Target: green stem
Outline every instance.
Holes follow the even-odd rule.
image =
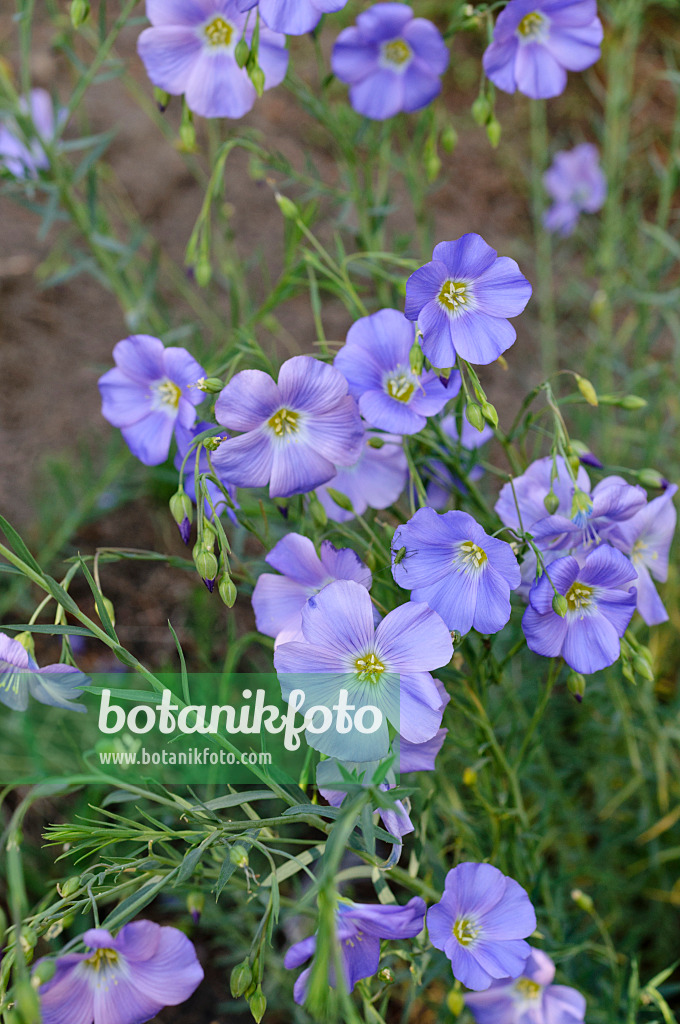
[[[547,162],[549,146],[546,103],[542,100],[533,100],[530,104],[531,184],[532,211],[536,251],[536,275],[542,368],[545,376],[549,376],[556,370],[558,362],[552,262],[552,242],[550,234],[543,226],[543,215],[545,204],[545,192],[543,184],[543,175]]]

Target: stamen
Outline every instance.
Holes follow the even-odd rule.
[[[214,47],[221,46],[229,46],[233,35],[234,27],[221,16],[216,16],[204,29],[204,33],[209,45]]]
[[[480,570],[488,559],[484,550],[472,541],[466,541],[461,543],[454,558],[454,565],[467,571],[472,570]]]
[[[543,34],[547,19],[539,11],[534,11],[524,16],[517,27],[517,34],[525,41],[530,41],[539,37]]]
[[[119,960],[119,956],[116,950],[109,948],[100,948],[95,951],[93,955],[84,961],[85,965],[89,966],[98,972],[117,965]]]
[[[575,581],[570,587],[565,595],[569,611],[576,612],[587,609],[593,602],[594,587]]]
[[[402,39],[395,39],[383,44],[382,49],[382,56],[385,62],[398,67],[403,66],[412,57],[412,51],[409,45]]]
[[[274,432],[277,437],[282,438],[286,438],[290,435],[295,434],[299,432],[299,414],[291,410],[283,408],[274,414],[268,421],[268,425]]]
[[[452,933],[461,945],[468,946],[476,939],[479,934],[480,929],[468,918],[457,918],[453,925]]]
[[[377,657],[374,652],[369,652],[356,659],[354,664],[360,680],[366,682],[377,683],[381,675],[385,670],[385,666]]]
[[[527,978],[522,977],[515,982],[514,989],[527,999],[534,999],[538,997],[542,990],[542,986],[539,984]]]
[[[399,370],[387,380],[386,389],[389,396],[405,404],[409,402],[415,390],[416,384],[411,378],[410,374],[403,370]]]
[[[448,311],[454,313],[463,312],[470,302],[470,297],[468,293],[468,285],[464,282],[447,279],[442,286],[438,298],[439,303]]]
[[[167,378],[152,385],[152,389],[154,394],[154,406],[159,409],[176,411],[178,407],[182,392],[180,387]]]

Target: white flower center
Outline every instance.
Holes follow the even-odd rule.
[[[385,383],[387,394],[396,400],[406,404],[409,402],[416,388],[416,382],[411,373],[403,368],[399,367],[389,375]]]
[[[376,656],[375,652],[367,652],[355,660],[354,666],[360,681],[376,684],[379,680],[386,667],[382,661]]]
[[[577,614],[581,613],[590,607],[593,603],[595,588],[576,580],[570,587],[565,595],[569,611]]]
[[[153,410],[173,413],[177,412],[178,407],[182,392],[181,387],[166,378],[151,384]]]
[[[480,929],[472,919],[465,917],[458,917],[454,923],[452,929],[452,933],[460,944],[465,947],[471,945],[479,935]]]
[[[211,20],[203,29],[205,39],[210,47],[228,47],[232,40],[234,32],[234,26],[219,14]]]
[[[445,311],[454,316],[460,315],[474,307],[473,298],[470,288],[470,283],[462,280],[447,279],[443,284],[438,295],[437,300],[441,306]]]
[[[402,38],[397,38],[381,44],[381,62],[383,66],[387,66],[393,70],[404,71],[412,59],[413,53],[410,46]]]
[[[482,570],[488,559],[487,555],[483,549],[472,541],[464,541],[459,546],[454,556],[453,563],[454,567],[462,569],[467,572],[472,571],[478,572]]]
[[[285,408],[281,408],[266,423],[273,431],[277,438],[287,440],[293,435],[298,434],[300,429],[299,422],[299,413]]]
[[[538,41],[545,41],[550,23],[548,18],[543,14],[537,11],[533,11],[524,16],[517,27],[516,33],[522,43],[528,43]]]

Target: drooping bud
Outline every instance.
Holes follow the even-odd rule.
[[[288,219],[296,219],[299,215],[297,205],[290,199],[280,193],[276,192],[275,197],[277,203],[284,217]]]
[[[194,563],[199,574],[202,578],[208,590],[212,593],[214,588],[214,583],[218,570],[218,564],[217,559],[212,552],[196,545],[194,548],[193,557]]]
[[[195,924],[198,924],[205,905],[205,899],[203,893],[199,891],[190,892],[187,898],[187,909],[191,916]]]
[[[471,111],[473,118],[478,125],[482,126],[486,124],[492,115],[492,109],[488,99],[482,94],[476,98],[471,107]]]
[[[567,599],[563,594],[555,593],[552,600],[552,608],[555,613],[562,618],[566,617],[568,610],[568,604]]]
[[[265,74],[261,67],[258,65],[249,69],[249,76],[259,98],[262,97],[264,91],[265,81]]]
[[[250,49],[245,37],[241,37],[234,50],[234,58],[240,69],[241,68],[245,67],[250,55]]]
[[[600,404],[616,406],[631,411],[637,411],[647,406],[647,401],[639,396],[630,394],[623,396],[610,395],[600,396]]]
[[[219,394],[225,387],[224,383],[219,377],[210,377],[208,378],[202,377],[195,383],[195,387],[200,391],[211,394]]]
[[[346,511],[350,512],[354,511],[352,503],[348,496],[332,488],[328,487],[326,489],[327,493],[334,503]]]
[[[567,678],[567,688],[573,695],[578,702],[581,703],[585,694],[586,686],[586,681],[583,675],[572,670]]]
[[[245,847],[240,844],[235,844],[230,850],[229,854],[230,862],[236,866],[236,867],[243,868],[247,867],[249,863],[248,853]]]
[[[543,503],[548,514],[552,515],[556,513],[559,506],[559,500],[552,488],[544,498]]]
[[[196,133],[192,113],[184,102],[182,113],[182,119],[180,124],[179,133],[180,148],[187,152],[194,152],[196,149]]]
[[[665,478],[656,470],[648,468],[644,468],[637,473],[637,478],[642,486],[658,489],[663,489],[666,484]]]
[[[497,148],[500,142],[502,130],[501,125],[493,113],[486,125],[486,132],[490,143],[494,149]]]
[[[34,989],[38,989],[53,978],[56,970],[56,964],[54,960],[48,959],[44,959],[37,963],[31,975],[31,983]]]
[[[449,122],[442,131],[440,138],[441,145],[446,153],[452,153],[458,141],[458,135],[454,127]]]
[[[252,981],[252,971],[248,959],[245,960],[233,968],[230,978],[230,989],[233,998],[239,998],[246,992],[251,985]]]
[[[481,409],[483,416],[491,425],[495,429],[498,425],[498,415],[494,406],[484,399],[481,406]]]
[[[378,450],[384,446],[385,442],[383,438],[376,436],[374,436],[369,438],[367,443],[369,447]]]
[[[232,608],[237,598],[237,589],[230,575],[226,572],[221,574],[218,583],[218,592],[221,599],[227,608]]]
[[[414,374],[418,375],[422,374],[424,363],[424,355],[418,339],[415,340],[411,348],[409,355],[409,362],[411,370]]]
[[[184,543],[188,545],[190,537],[192,518],[193,520],[193,503],[181,486],[176,493],[170,499],[169,506],[172,516],[178,527],[181,538]]]
[[[327,525],[328,519],[327,514],[323,506],[315,494],[310,495],[309,511],[310,515],[315,525],[322,529]]]
[[[209,259],[207,255],[202,255],[193,268],[194,279],[200,288],[204,288],[208,286],[212,279],[212,267]]]
[[[249,1004],[251,1012],[256,1024],[260,1024],[266,1010],[267,1002],[260,986],[259,985],[254,994],[250,997]]]
[[[465,406],[465,416],[467,420],[474,428],[480,432],[484,429],[484,418],[482,409],[478,404],[470,402]]]
[[[209,551],[214,550],[215,543],[217,538],[217,534],[214,528],[208,521],[204,519],[201,536],[201,543],[202,547]]]
[[[655,679],[653,668],[651,662],[639,652],[634,658],[632,663],[634,671],[643,678],[651,682]]]
[[[60,884],[56,884],[57,891],[62,898],[63,899],[67,899],[81,888],[81,880],[79,876],[72,876]]]
[[[578,474],[580,467],[580,458],[578,453],[571,446],[566,453],[567,460],[574,476],[574,477]]]
[[[576,379],[578,388],[581,394],[588,404],[592,406],[598,406],[598,397],[594,387],[588,379],[577,374]]]
[[[115,626],[116,617],[115,616],[115,611],[113,603],[107,598],[102,595],[101,600],[112,626]],[[97,608],[97,614],[101,622],[101,616]]]
[[[168,106],[170,101],[170,94],[158,87],[154,87],[153,94],[160,112],[164,113]]]
[[[594,906],[592,898],[581,890],[579,889],[575,889],[571,891],[571,899],[575,902],[578,907],[588,913],[592,913]]]
[[[465,1004],[464,997],[461,991],[453,987],[448,993],[446,999],[446,1004],[450,1012],[457,1018],[462,1013]]]
[[[90,13],[90,5],[89,0],[72,0],[70,8],[70,14],[71,22],[74,28],[78,28],[87,21]]]

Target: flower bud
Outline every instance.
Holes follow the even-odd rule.
[[[482,94],[476,98],[471,107],[471,111],[473,118],[478,125],[482,126],[486,124],[492,115],[492,109],[487,97]]]
[[[260,1024],[266,1010],[267,1002],[260,986],[259,985],[254,994],[250,997],[249,1004],[251,1012],[256,1024]]]
[[[463,784],[469,787],[476,785],[477,779],[477,772],[473,769],[469,767],[465,767],[463,774]]]
[[[580,468],[580,458],[578,452],[571,448],[569,448],[566,453],[567,460],[572,471],[575,477],[578,473]]]
[[[115,626],[115,610],[112,602],[107,598],[102,595],[101,600],[112,626]],[[101,616],[97,608],[97,614],[101,622]]]
[[[465,1004],[464,997],[461,991],[453,987],[448,993],[446,999],[446,1004],[450,1012],[457,1018],[462,1013]]]
[[[442,163],[435,149],[428,149],[424,157],[424,163],[427,181],[432,182],[436,180],[442,167]]]
[[[191,113],[185,105],[183,110],[182,119],[180,126],[179,133],[180,148],[186,152],[194,152],[196,149],[196,133]]]
[[[259,98],[262,97],[264,91],[265,79],[264,73],[261,67],[256,66],[249,70],[249,76]]]
[[[195,924],[198,924],[205,905],[205,899],[203,893],[199,891],[190,892],[187,898],[187,909],[191,916]]]
[[[233,968],[230,978],[230,989],[233,998],[239,998],[246,992],[251,985],[252,981],[252,971],[248,959],[245,960]]]
[[[318,528],[323,528],[327,525],[328,519],[327,514],[323,506],[314,493],[310,498],[309,512],[313,521]]]
[[[589,380],[577,374],[576,379],[578,388],[581,394],[588,404],[592,406],[598,406],[598,397],[594,387]]]
[[[349,512],[353,512],[353,506],[349,497],[333,488],[327,487],[326,490],[330,498],[341,508]]]
[[[500,123],[493,114],[486,125],[486,132],[490,143],[494,149],[497,148],[500,142],[502,129]]]
[[[197,389],[203,392],[211,394],[219,394],[225,387],[224,383],[219,377],[211,377],[207,378],[203,377],[198,380],[195,385]]]
[[[229,854],[230,862],[236,866],[236,867],[243,868],[247,867],[249,862],[248,853],[245,847],[240,844],[235,844],[230,850]]]
[[[218,571],[218,563],[214,553],[196,545],[194,548],[193,560],[199,574],[203,579],[208,589],[212,593],[216,576]]]
[[[418,340],[416,340],[411,347],[409,355],[409,362],[411,370],[414,374],[419,375],[422,373],[424,364],[424,356],[422,349]]]
[[[90,13],[90,5],[89,0],[72,0],[70,8],[70,14],[71,22],[74,28],[78,28],[87,21]]]
[[[201,546],[208,551],[213,551],[217,537],[216,531],[210,523],[204,517],[201,538]]]
[[[227,608],[232,608],[237,598],[237,589],[232,579],[228,573],[222,573],[218,583],[218,592],[221,599]]]
[[[297,206],[292,200],[280,193],[276,192],[275,197],[277,203],[284,217],[288,219],[297,219],[299,214]]]
[[[592,898],[579,889],[574,889],[571,893],[571,897],[578,907],[588,913],[592,913],[594,906]]]
[[[465,408],[465,416],[467,420],[474,428],[480,432],[484,429],[484,418],[482,409],[477,403],[468,403]]]
[[[368,446],[374,449],[379,450],[384,446],[385,442],[383,438],[377,436],[373,436],[368,439]]]
[[[660,489],[664,488],[665,482],[665,478],[656,470],[648,468],[644,468],[637,473],[637,478],[641,484],[645,487]]]
[[[57,891],[62,899],[67,899],[81,888],[81,880],[79,876],[72,876],[61,884],[56,884]]]
[[[188,544],[190,536],[192,519],[193,519],[193,505],[191,500],[181,486],[176,493],[171,497],[169,504],[171,514],[178,527],[181,538],[184,543]]]
[[[631,411],[639,410],[647,406],[647,401],[636,395],[627,395],[611,404],[619,405],[622,408]]]
[[[22,645],[30,656],[34,658],[35,652],[35,647],[33,634],[28,631],[24,631],[15,635],[13,639]]]
[[[568,603],[566,598],[563,594],[555,593],[552,600],[552,608],[555,613],[562,618],[566,617],[568,610]]]
[[[583,675],[572,670],[567,678],[567,686],[569,690],[574,696],[577,702],[581,703],[585,694],[586,686],[586,681]]]
[[[632,663],[635,673],[651,682],[655,679],[653,668],[650,661],[639,652],[634,658]]]
[[[440,138],[441,145],[446,153],[452,153],[458,141],[458,135],[454,127],[449,123],[443,128]]]
[[[204,288],[208,286],[212,278],[212,269],[210,261],[207,256],[202,256],[194,266],[193,271],[195,280],[200,288]]]
[[[19,981],[15,989],[15,1004],[16,1008],[19,1012],[22,1024],[41,1024],[42,1019],[40,1007],[40,1001],[36,991],[28,980],[29,979]]]
[[[25,954],[31,951],[37,945],[38,939],[37,934],[33,928],[29,927],[25,927],[21,929],[20,938],[20,944]]]
[[[234,50],[234,58],[239,67],[242,68],[246,66],[250,53],[250,49],[245,37],[241,37]]]
[[[392,972],[388,967],[384,967],[378,972],[377,976],[378,980],[384,984],[392,984],[394,981],[394,976]]]
[[[552,515],[557,512],[559,505],[559,500],[552,488],[544,498],[543,503],[548,514]]]
[[[31,984],[36,989],[40,988],[44,984],[45,984],[53,978],[56,970],[56,964],[54,960],[48,959],[44,959],[37,963],[31,975]]]
[[[169,105],[170,99],[170,94],[158,87],[154,87],[153,94],[160,112],[164,113]]]
[[[498,425],[498,415],[494,406],[484,399],[481,406],[481,409],[483,416],[491,425],[495,429]]]

